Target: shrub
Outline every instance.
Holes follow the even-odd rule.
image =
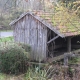
[[[31,49],[30,45],[21,43],[19,44],[21,45],[23,49],[25,49],[26,52],[30,52],[31,50]]]
[[[16,44],[12,44],[14,45],[8,44],[10,45],[5,45],[4,47],[0,48],[0,68],[1,72],[14,74],[18,74],[22,72],[25,72],[27,70],[28,66],[27,60],[28,62],[28,57],[27,57],[29,52],[25,52],[25,49],[21,48],[23,47]]]

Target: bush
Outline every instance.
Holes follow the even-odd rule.
[[[27,64],[28,59],[27,55],[28,57],[28,52],[25,52],[25,49],[22,48],[22,46],[16,44],[14,45],[7,45],[4,47],[0,48],[0,68],[1,72],[14,74],[18,74],[26,71],[28,67],[28,62]]]
[[[25,44],[21,43],[19,44],[21,45],[23,49],[25,49],[26,52],[30,52],[31,50],[31,49],[30,45]]]

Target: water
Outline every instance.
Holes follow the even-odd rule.
[[[13,31],[8,31],[2,32],[1,30],[0,34],[0,38],[8,37],[13,36]]]

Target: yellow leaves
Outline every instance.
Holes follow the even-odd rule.
[[[73,8],[75,13],[80,17],[80,1],[77,1],[73,3]]]
[[[60,7],[56,7],[54,8],[58,11],[63,11],[65,9],[61,6]]]
[[[70,12],[65,8],[61,6],[62,7],[55,9],[58,11],[54,13],[56,14],[54,16],[55,20],[53,21],[56,21],[60,23],[60,25],[65,25],[69,23],[72,23],[73,25],[74,20],[77,20],[77,17],[75,13]]]
[[[40,14],[42,18],[49,22],[54,26],[56,27],[57,26],[60,30],[60,32],[72,32],[77,31],[80,25],[80,20],[75,13],[72,12],[65,8],[66,7],[61,6],[59,7],[55,7],[55,9],[54,13],[50,13],[46,12],[42,14]],[[59,28],[59,26],[60,26],[60,27]]]

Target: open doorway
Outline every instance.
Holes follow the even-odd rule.
[[[57,35],[57,34],[48,28],[47,29],[47,42],[48,42],[53,39],[53,41],[52,41],[49,43],[47,43],[47,57],[53,57],[58,56],[65,53],[66,52],[68,52],[68,48],[69,44],[68,43],[68,39],[69,37],[64,38],[58,37],[54,40],[53,37],[54,38],[59,35]],[[75,50],[80,49],[80,36],[72,36],[71,39],[71,51]]]
[[[67,52],[67,40],[68,39],[59,37],[49,43],[47,43],[47,56],[50,57],[54,57],[64,53],[65,52]],[[57,34],[48,28],[47,29],[47,42],[49,42],[49,41],[57,36]]]

